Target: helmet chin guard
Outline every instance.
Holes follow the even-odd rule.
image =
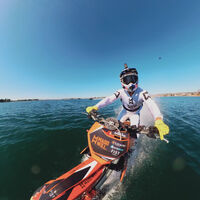
[[[131,83],[127,85],[123,83],[122,82],[122,86],[126,91],[130,92],[134,92],[138,87],[138,83],[132,84],[134,83]]]

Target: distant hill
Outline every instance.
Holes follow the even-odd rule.
[[[171,93],[157,94],[151,96],[153,97],[165,97],[180,96],[200,96],[200,90],[196,91],[198,92],[185,92]]]
[[[5,99],[7,98],[3,99],[0,99],[0,103],[7,102],[11,102],[11,99]]]
[[[8,99],[4,98],[6,99],[0,99],[0,103],[9,102],[23,101],[37,101],[40,99],[24,99],[14,100]]]

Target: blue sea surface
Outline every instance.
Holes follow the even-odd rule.
[[[95,105],[99,100],[78,100],[56,100],[24,102],[0,103],[0,192],[0,200],[28,200],[36,189],[50,179],[54,179],[72,168],[81,162],[81,157],[80,152],[87,144],[86,130],[92,125],[93,121],[84,114],[86,106]],[[155,99],[163,114],[165,122],[170,126],[170,134],[166,137],[170,141],[168,144],[162,141],[148,138],[144,136],[140,142],[140,148],[136,157],[133,163],[133,167],[128,171],[123,183],[120,188],[110,195],[110,199],[133,200],[158,200],[162,199],[173,200],[182,199],[180,200],[200,199],[200,97],[163,97]],[[116,111],[120,106],[120,102],[116,102],[99,111],[105,116],[116,116]]]

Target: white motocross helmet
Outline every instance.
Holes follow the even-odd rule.
[[[120,73],[120,80],[123,88],[129,92],[134,92],[138,87],[138,73],[136,69],[137,68],[128,68],[127,64],[124,64],[125,69]]]

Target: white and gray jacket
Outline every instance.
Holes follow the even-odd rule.
[[[147,91],[142,89],[143,88],[138,87],[131,97],[127,90],[122,89],[118,90],[112,95],[103,99],[98,103],[96,105],[98,108],[99,109],[108,105],[114,102],[115,100],[120,99],[122,103],[123,108],[129,113],[139,113],[143,106],[143,103],[146,103],[147,106],[153,116],[154,120],[157,118],[163,118],[162,114],[161,114],[160,110],[156,104],[149,95]]]

